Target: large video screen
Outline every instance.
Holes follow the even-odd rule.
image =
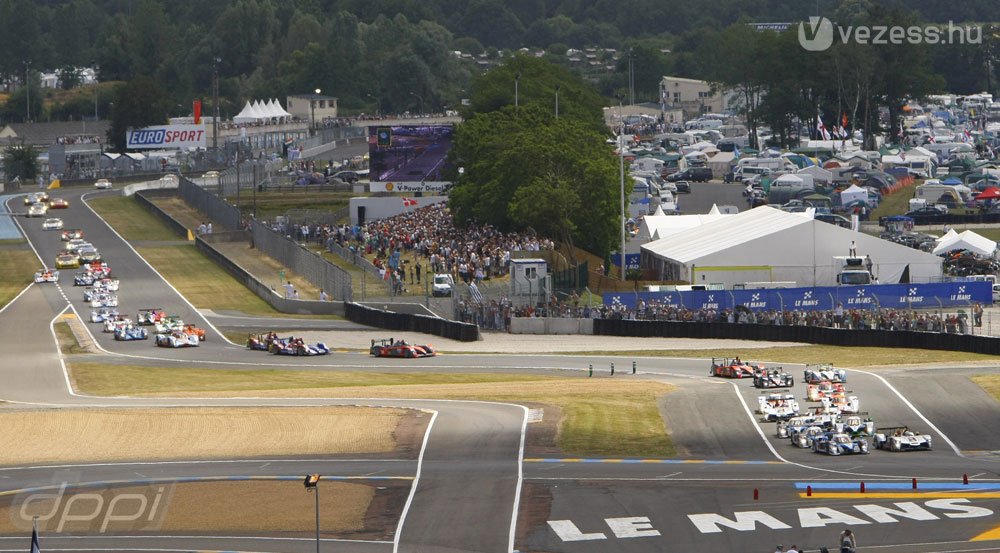
[[[444,181],[443,173],[446,169],[447,155],[452,146],[453,129],[452,125],[414,125],[392,126],[370,126],[369,137],[369,163],[372,191],[409,192],[442,192],[452,183]]]

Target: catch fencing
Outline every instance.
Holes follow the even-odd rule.
[[[181,177],[179,181],[179,194],[185,202],[207,216],[214,226],[220,226],[228,230],[243,230],[242,217],[237,207],[228,203],[224,200],[206,190],[185,177]]]
[[[288,237],[277,232],[258,221],[252,220],[250,224],[254,247],[327,292],[333,298],[350,302],[352,298],[352,279],[349,273],[324,259],[320,254],[309,250]]]

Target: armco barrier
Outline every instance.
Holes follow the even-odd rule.
[[[231,274],[239,281],[273,307],[280,312],[286,313],[345,316],[344,302],[326,302],[311,300],[298,300],[286,299],[220,252],[211,244],[199,236],[195,241],[197,248]]]
[[[181,198],[189,205],[206,215],[216,228],[220,226],[229,230],[240,230],[242,226],[242,218],[238,209],[224,200],[212,194],[185,177],[180,177],[179,182],[179,190]]]
[[[351,302],[345,302],[345,316],[349,321],[389,330],[425,333],[465,342],[476,341],[480,339],[479,329],[476,325],[416,314],[396,313],[374,308]]]
[[[144,191],[136,191],[133,195],[137,202],[169,226],[174,233],[181,237],[187,238],[188,229],[171,216],[150,201],[148,198],[158,196],[176,196],[176,190],[170,190],[164,192],[158,191],[146,190]]]
[[[616,336],[704,338],[797,342],[850,347],[891,347],[973,352],[1000,356],[1000,338],[981,336],[911,331],[867,330],[854,330],[804,326],[785,326],[727,323],[713,323],[595,319],[593,323],[594,335]]]

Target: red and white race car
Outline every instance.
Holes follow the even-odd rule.
[[[371,341],[370,355],[377,357],[398,357],[405,358],[428,357],[435,356],[436,353],[431,345],[415,345],[407,343],[405,340],[395,340],[391,338]]]
[[[753,378],[754,374],[755,365],[742,361],[737,357],[735,358],[713,358],[711,364],[709,376],[728,378]]]

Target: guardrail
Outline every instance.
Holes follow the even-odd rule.
[[[345,315],[348,320],[358,323],[391,330],[415,332],[431,334],[465,342],[476,341],[480,339],[479,329],[476,325],[443,319],[424,315],[392,312],[374,308],[351,302],[345,302]]]

